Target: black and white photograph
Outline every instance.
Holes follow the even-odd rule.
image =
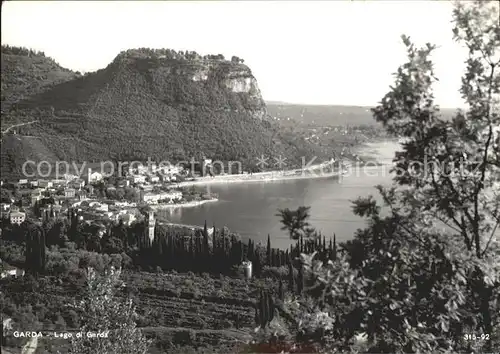
[[[36,354],[386,353],[500,353],[500,0],[355,0],[293,1],[241,0],[170,1],[1,1],[0,309],[3,325],[1,353]]]

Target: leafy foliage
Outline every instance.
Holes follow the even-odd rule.
[[[150,343],[136,326],[136,313],[131,300],[124,302],[116,295],[117,288],[124,284],[120,280],[120,271],[112,269],[103,276],[99,276],[93,269],[89,269],[87,276],[87,295],[77,307],[84,315],[82,319],[82,333],[95,333],[106,334],[102,337],[92,338],[86,336],[72,339],[70,353],[106,353],[127,354],[146,353]]]
[[[432,352],[491,351],[499,346],[500,320],[500,246],[498,242],[500,199],[498,143],[500,120],[498,105],[500,90],[500,35],[498,3],[490,1],[458,2],[454,12],[454,38],[466,45],[470,51],[461,91],[468,105],[467,111],[458,111],[452,120],[442,118],[433,98],[432,83],[436,80],[430,58],[434,46],[429,44],[417,49],[406,36],[402,37],[408,52],[408,62],[398,69],[394,85],[373,113],[376,120],[383,123],[389,133],[405,140],[402,151],[396,154],[394,165],[396,174],[392,188],[379,187],[387,212],[371,198],[359,198],[352,207],[356,214],[367,218],[370,226],[357,232],[354,239],[341,246],[343,251],[335,261],[325,262],[314,254],[301,256],[308,273],[304,296],[284,302],[284,310],[291,319],[288,327],[294,330],[296,342],[313,344],[324,351],[411,352]],[[489,340],[479,341],[464,340],[469,333],[489,333]]]

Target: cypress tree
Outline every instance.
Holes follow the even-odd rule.
[[[205,261],[208,261],[209,259],[210,252],[209,247],[209,242],[208,237],[209,239],[207,224],[206,219],[205,221],[203,233],[203,250],[205,257]]]
[[[327,257],[323,256],[326,254],[326,238],[327,237],[323,236],[323,242],[322,249],[323,259],[326,260],[325,258]]]
[[[238,242],[238,252],[239,264],[241,264],[244,260],[245,259],[244,246],[243,242],[241,240],[239,241]]]
[[[275,311],[274,301],[271,295],[268,291],[267,295],[267,299],[268,315],[268,323],[269,323],[273,320],[274,316],[274,309]]]
[[[336,240],[336,236],[334,233],[333,242],[333,247],[332,252],[333,250],[333,257],[332,257],[334,261],[337,259],[337,251]]]
[[[261,324],[261,319],[260,321],[261,315],[260,307],[261,301],[259,296],[259,301],[257,302],[256,300],[255,305],[255,313],[254,320],[257,326],[260,326]]]
[[[254,248],[253,243],[251,239],[249,239],[247,251],[247,259],[252,262],[253,262],[254,258]]]
[[[267,308],[266,303],[265,294],[263,290],[261,290],[260,293],[260,302],[259,300],[260,306],[259,305],[260,313],[260,324],[263,329],[266,325],[267,321]]]
[[[37,275],[45,271],[46,260],[45,235],[44,231],[42,228],[35,225],[29,225],[26,234],[26,254],[25,265],[27,270],[32,274]]]
[[[271,265],[272,261],[272,256],[271,251],[272,253],[271,246],[270,236],[268,233],[267,248],[267,262],[269,266],[273,266]]]
[[[290,292],[295,293],[295,283],[293,267],[291,259],[289,262],[289,273],[288,277],[289,277],[288,287]]]
[[[216,232],[215,224],[214,223],[212,230],[212,253],[215,258],[217,254],[217,241],[218,243]]]
[[[39,229],[38,234],[38,238],[39,246],[38,244],[39,251],[38,260],[37,258],[38,266],[38,273],[44,273],[45,269],[46,261],[46,248],[45,233],[43,229]]]
[[[34,266],[33,262],[34,246],[33,235],[30,231],[30,229],[28,229],[25,237],[26,241],[25,262],[25,266],[27,271],[31,273],[34,273]]]
[[[194,262],[196,257],[195,252],[195,247],[193,237],[193,235],[191,235],[189,242],[189,252],[191,261],[193,261]]]
[[[301,263],[299,266],[298,273],[297,288],[297,292],[300,296],[301,295],[304,288],[304,281],[303,266]]]
[[[259,252],[256,252],[253,264],[253,268],[255,273],[255,276],[258,277],[261,275],[261,269],[262,265],[261,263],[260,256]]]
[[[299,255],[304,252],[304,248],[303,237],[301,234],[300,238],[300,242]]]
[[[175,239],[175,235],[172,235],[170,238],[170,250],[169,248],[170,254],[170,261],[171,267],[175,269],[176,267],[177,260],[176,258]]]

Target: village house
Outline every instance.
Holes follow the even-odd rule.
[[[40,179],[42,180],[38,180],[38,187],[44,189],[51,188],[53,187],[53,183],[54,182],[47,180]]]
[[[97,172],[92,172],[90,168],[89,171],[89,173],[87,177],[88,177],[88,184],[95,183],[99,182],[103,180],[103,176],[101,173]]]
[[[78,178],[73,180],[68,183],[68,187],[73,188],[77,190],[79,190],[84,187],[85,183],[86,182],[82,179],[81,179]]]
[[[170,180],[171,180],[169,176],[165,174],[160,174],[159,177],[160,181],[163,182],[170,182]]]
[[[25,221],[26,215],[24,212],[16,211],[11,211],[10,216],[10,220],[11,224],[17,224],[19,225]]]
[[[88,193],[84,190],[79,190],[78,192],[77,190],[75,197],[79,200],[86,200],[88,197]]]
[[[37,203],[36,202],[42,199],[42,190],[38,188],[36,189],[34,189],[31,193],[31,206],[33,206]]]
[[[25,274],[25,270],[15,267],[9,265],[3,262],[2,263],[2,269],[1,278],[5,278],[10,277],[18,278],[24,276]]]
[[[142,201],[146,203],[153,204],[159,203],[157,202],[161,200],[166,200],[170,202],[178,201],[178,200],[182,199],[182,192],[178,191],[169,191],[171,192],[155,193],[146,193],[142,195]]]
[[[71,188],[67,188],[64,190],[64,194],[65,198],[74,198],[75,196],[75,191],[76,193],[75,189]]]
[[[171,164],[170,165],[162,164],[157,168],[157,169],[152,172],[160,172],[158,173],[169,175],[178,174],[181,172],[181,168],[179,166],[175,166]]]
[[[109,211],[109,206],[108,204],[104,204],[97,202],[91,202],[90,201],[89,206],[96,211],[100,211],[107,212]]]
[[[6,211],[10,210],[11,204],[7,203],[0,203],[0,211]]]
[[[131,179],[132,183],[138,184],[139,183],[145,183],[146,181],[146,176],[142,175],[134,175],[130,177],[132,178]]]
[[[52,180],[52,186],[55,188],[59,187],[63,187],[66,186],[67,182],[67,180],[61,179],[56,179]]]
[[[3,220],[3,218],[8,218],[9,216],[11,205],[12,204],[6,203],[0,203],[0,216]]]

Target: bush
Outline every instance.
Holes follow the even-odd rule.
[[[289,273],[288,269],[289,268],[284,266],[280,267],[274,267],[264,266],[262,269],[261,273],[261,277],[265,278],[269,278],[277,280],[282,279],[284,280],[287,279]],[[294,267],[295,276],[297,275],[297,271]]]

